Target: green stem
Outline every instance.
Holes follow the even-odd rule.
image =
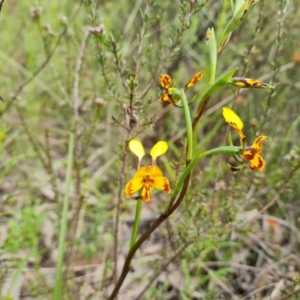
[[[189,164],[192,159],[193,155],[193,130],[191,117],[187,99],[184,91],[182,88],[181,93],[181,99],[184,112],[185,120],[186,124],[187,140],[187,147],[186,160],[186,164]],[[175,200],[177,196],[178,191],[175,195],[173,192],[173,195],[170,200],[167,210],[168,210],[172,207]],[[176,188],[178,185],[177,183]]]
[[[54,296],[53,300],[58,300],[62,299],[62,277],[63,261],[65,249],[65,242],[67,230],[67,216],[69,207],[70,193],[70,189],[72,177],[73,158],[74,150],[74,135],[75,134],[71,133],[69,138],[68,153],[67,163],[66,184],[66,189],[64,198],[63,203],[63,209],[60,222],[59,242],[58,257],[56,266],[55,281]]]
[[[135,243],[138,232],[139,227],[140,217],[142,205],[142,200],[140,199],[137,200],[136,209],[135,218],[133,226],[132,234],[131,238],[130,247],[129,249],[130,251]]]
[[[181,93],[181,98],[183,106],[184,113],[186,125],[187,139],[187,151],[186,158],[187,162],[190,162],[192,160],[193,154],[193,134],[192,123],[190,113],[190,111],[184,90],[182,88]]]
[[[171,208],[184,183],[185,180],[192,170],[200,160],[204,157],[211,155],[219,154],[228,155],[232,156],[237,155],[240,153],[241,149],[240,147],[232,146],[222,146],[224,147],[220,147],[209,150],[205,152],[199,152],[191,161],[185,169],[181,175],[177,183],[172,195],[169,206],[168,205],[167,211]]]

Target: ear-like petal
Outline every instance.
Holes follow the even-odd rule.
[[[132,153],[136,155],[139,159],[140,162],[142,158],[145,154],[144,148],[141,142],[137,140],[133,139],[129,141],[129,148]]]
[[[159,141],[153,146],[150,152],[152,158],[154,162],[158,156],[162,155],[167,151],[168,147],[168,146],[167,142],[163,141]]]

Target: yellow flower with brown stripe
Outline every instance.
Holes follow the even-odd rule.
[[[262,171],[266,164],[265,161],[261,155],[262,147],[262,142],[266,140],[268,136],[258,136],[253,143],[251,147],[244,147],[246,138],[242,130],[244,125],[242,121],[238,115],[231,109],[227,107],[223,107],[223,116],[226,122],[232,127],[236,130],[240,137],[242,149],[241,156],[250,163],[250,168],[253,170],[257,170]],[[234,167],[232,169],[240,169]]]
[[[171,77],[167,74],[162,74],[159,81],[161,86],[164,90],[159,98],[161,102],[163,102],[167,104],[171,104],[172,94],[174,88],[171,87],[172,81]]]
[[[248,78],[240,77],[232,77],[227,84],[231,86],[237,87],[240,88],[263,88],[274,89],[275,87],[259,80],[257,79]]]
[[[257,170],[262,171],[264,168],[266,163],[262,156],[260,154],[262,150],[262,142],[266,140],[267,138],[267,136],[258,136],[255,140],[250,148],[248,150],[247,148],[243,151],[242,156],[245,159],[250,162],[250,168],[253,170]]]
[[[147,202],[151,200],[151,192],[153,188],[164,191],[171,194],[171,190],[169,182],[167,178],[163,177],[162,171],[156,166],[151,166],[141,167],[134,175],[133,179],[129,181],[125,188],[126,197],[128,198],[141,189],[143,190],[140,195],[140,199]]]
[[[163,89],[163,91],[159,99],[160,101],[165,103],[167,104],[171,104],[173,99],[173,102],[177,102],[180,98],[180,94],[181,92],[176,87],[172,86],[172,81],[171,77],[167,74],[162,74],[159,81],[160,85]],[[184,87],[185,90],[192,87],[193,86],[202,78],[205,72],[203,71],[199,71],[191,77]]]
[[[168,179],[164,177],[162,172],[156,164],[157,157],[163,154],[167,151],[168,147],[167,143],[164,141],[160,141],[155,144],[152,148],[150,152],[152,159],[152,166],[140,167],[141,160],[144,155],[144,149],[142,143],[139,141],[134,139],[129,142],[129,148],[138,158],[138,169],[131,180],[127,184],[125,188],[125,193],[127,198],[131,197],[135,193],[142,189],[140,196],[140,200],[149,202],[151,199],[151,193],[153,188],[164,191],[168,193],[172,193]]]
[[[206,71],[200,71],[193,75],[192,79],[191,77],[190,79],[185,86],[185,89],[187,89],[195,85],[203,76],[205,72]]]

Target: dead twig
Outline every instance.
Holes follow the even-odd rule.
[[[0,3],[0,12],[1,12],[3,4],[4,4],[4,0],[2,0]]]
[[[11,99],[8,103],[4,110],[1,114],[0,117],[7,111],[9,110],[9,109],[27,85],[33,81],[36,77],[48,64],[51,60],[57,49],[62,39],[65,35],[70,27],[66,26],[65,28],[59,36],[55,45],[52,50],[46,58],[44,62],[40,65],[32,75],[32,76],[21,83],[15,93],[12,94]],[[83,0],[81,0],[78,8],[71,19],[69,25],[74,21],[77,15],[80,10]],[[0,3],[0,12],[2,6],[4,2],[4,0]]]

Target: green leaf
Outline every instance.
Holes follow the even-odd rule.
[[[210,60],[209,68],[209,72],[210,76],[209,85],[211,85],[214,83],[215,79],[216,70],[217,60],[217,45],[216,40],[215,33],[213,28],[208,28],[206,38],[206,42],[208,46],[209,50],[209,62]]]
[[[238,68],[238,67],[235,68],[227,72],[223,75],[217,80],[216,80],[214,84],[209,87],[205,92],[201,98],[200,102],[197,109],[197,114],[201,109],[202,105],[205,100],[206,99],[218,90],[227,85],[231,78]]]

